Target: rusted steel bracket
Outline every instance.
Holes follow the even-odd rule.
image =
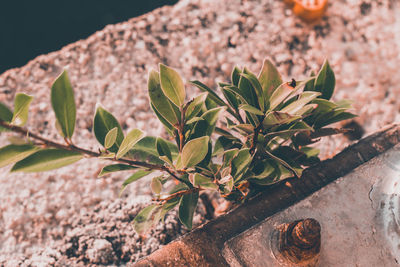
[[[387,127],[361,140],[357,143],[347,148],[332,158],[324,161],[304,171],[302,177],[289,179],[284,182],[268,188],[263,192],[230,212],[197,228],[136,263],[134,266],[140,267],[145,266],[229,266],[221,253],[225,242],[268,217],[296,203],[337,179],[345,175],[366,162],[400,143],[400,127],[397,123]]]

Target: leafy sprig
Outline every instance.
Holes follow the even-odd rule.
[[[189,83],[204,92],[187,102],[185,84],[177,71],[160,63],[159,70],[150,70],[147,84],[151,107],[170,136],[170,141],[159,137],[147,136],[137,128],[125,134],[115,117],[101,106],[97,106],[93,122],[93,131],[96,139],[102,147],[99,151],[91,151],[74,145],[72,139],[75,128],[76,110],[73,90],[66,70],[56,79],[51,89],[51,100],[56,119],[56,127],[66,143],[58,143],[38,135],[23,127],[28,118],[28,112],[32,97],[24,94],[16,94],[13,112],[0,102],[0,131],[10,131],[22,135],[22,139],[10,139],[11,144],[0,149],[0,167],[14,164],[10,171],[35,172],[56,169],[76,162],[85,157],[103,158],[113,162],[102,169],[99,176],[115,172],[129,172],[130,176],[122,183],[121,192],[130,184],[146,176],[153,176],[150,185],[154,196],[153,203],[141,211],[133,221],[134,228],[140,234],[144,233],[162,219],[168,211],[179,205],[179,219],[190,230],[200,192],[208,190],[217,191],[224,197],[233,201],[242,201],[252,192],[290,177],[300,177],[306,167],[318,162],[318,150],[310,146],[322,137],[343,132],[347,130],[328,127],[332,123],[355,117],[347,110],[351,107],[348,101],[334,102],[330,100],[335,88],[335,76],[327,60],[318,73],[302,81],[283,82],[279,72],[269,60],[265,60],[260,72],[257,76],[248,69],[235,67],[232,72],[230,83],[220,83],[216,91],[197,80]],[[176,184],[172,188],[168,186],[168,180],[174,180]]]

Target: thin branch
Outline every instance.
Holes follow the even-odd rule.
[[[177,192],[172,194],[165,198],[161,198],[153,199],[153,201],[162,202],[166,202],[175,198],[180,197],[184,195],[191,194],[205,189],[203,189],[194,187],[194,188],[189,189],[182,191]]]
[[[96,152],[82,148],[76,146],[72,144],[66,145],[54,142],[36,134],[31,132],[24,128],[17,126],[12,125],[0,119],[0,126],[7,129],[20,134],[24,136],[28,136],[33,139],[34,139],[43,143],[41,144],[46,146],[65,150],[74,151],[84,154],[90,157],[100,157],[102,153]],[[181,182],[191,186],[190,183],[178,177],[169,167],[162,165],[158,165],[129,159],[123,158],[115,159],[117,158],[108,158],[105,160],[108,160],[125,163],[133,166],[147,168],[153,170],[157,170],[166,172],[172,176],[172,177]]]
[[[262,124],[263,120],[262,119],[258,126],[254,129],[254,133],[253,135],[252,142],[249,153],[253,154],[256,148],[257,141],[259,133],[262,132]]]

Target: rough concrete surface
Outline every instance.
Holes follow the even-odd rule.
[[[20,68],[10,70],[0,75],[0,101],[11,106],[15,93],[24,92],[34,96],[28,127],[34,131],[50,138],[57,138],[49,96],[50,85],[63,68],[67,68],[73,85],[78,109],[77,129],[73,139],[76,144],[91,149],[99,148],[91,134],[92,120],[96,103],[100,103],[119,119],[124,129],[139,128],[151,135],[162,133],[163,129],[149,109],[146,88],[147,72],[161,62],[177,69],[186,80],[199,79],[214,88],[217,82],[228,80],[233,65],[247,66],[256,73],[267,56],[275,62],[285,78],[303,78],[313,70],[317,70],[325,58],[329,59],[337,78],[336,99],[353,99],[355,112],[360,115],[357,120],[369,134],[384,125],[400,119],[400,77],[397,73],[400,56],[400,31],[399,3],[391,0],[361,1],[331,1],[326,15],[319,23],[307,25],[291,14],[282,1],[262,0],[247,1],[183,0],[174,6],[158,9],[144,16],[116,25],[110,25],[86,39],[67,46],[60,51],[39,57]],[[96,265],[121,264],[133,262],[184,232],[172,212],[169,222],[144,239],[131,232],[130,222],[141,206],[151,198],[146,180],[129,187],[122,199],[118,199],[117,194],[125,176],[118,174],[102,178],[95,178],[103,164],[86,158],[73,166],[50,172],[35,174],[8,174],[5,167],[0,178],[0,266]],[[324,141],[320,146],[325,156],[338,152],[349,143],[345,138],[335,137]],[[6,144],[6,135],[1,135],[0,144]],[[198,225],[203,219],[199,214],[196,219]],[[188,87],[190,97],[196,90]]]
[[[400,190],[398,186],[399,169],[400,146],[397,146],[384,154],[366,163],[349,174],[328,185],[302,201],[279,213],[270,217],[261,223],[227,242],[224,252],[227,260],[231,266],[257,266],[262,267],[277,266],[277,262],[272,252],[276,244],[270,239],[277,226],[283,223],[289,223],[298,219],[313,218],[318,220],[321,225],[321,252],[318,266],[399,266],[400,256],[398,247],[400,238],[399,231],[398,208]]]

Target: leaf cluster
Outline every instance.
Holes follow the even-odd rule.
[[[107,159],[113,163],[104,167],[98,176],[116,172],[130,173],[121,188],[121,194],[128,185],[146,176],[151,176],[150,186],[154,196],[154,202],[141,211],[132,222],[137,233],[144,233],[165,217],[165,214],[178,205],[180,221],[190,230],[200,192],[206,190],[218,191],[223,197],[233,201],[242,201],[256,189],[279,182],[290,177],[300,177],[306,167],[318,162],[318,150],[310,145],[316,142],[322,137],[342,132],[342,130],[328,127],[333,123],[354,117],[348,110],[350,106],[348,101],[334,102],[330,100],[335,88],[335,76],[327,60],[319,72],[302,81],[284,82],[278,71],[269,60],[265,60],[258,76],[246,68],[233,68],[230,83],[220,83],[215,91],[199,81],[190,81],[190,85],[199,88],[203,93],[187,101],[185,84],[178,72],[160,63],[159,70],[150,70],[147,84],[151,108],[170,135],[169,139],[145,135],[141,130],[135,129],[125,134],[117,120],[109,111],[98,105],[93,120],[93,133],[101,147],[98,153],[74,146],[72,138],[75,129],[76,109],[73,90],[66,70],[56,79],[51,89],[51,101],[56,119],[56,127],[66,142],[61,144],[34,134],[22,127],[27,122],[29,105],[33,97],[18,93],[15,98],[14,111],[0,103],[0,130],[17,132],[22,138],[10,138],[10,144],[0,149],[0,167],[10,164],[14,164],[10,171],[36,172],[52,170],[74,163],[86,156]]]

